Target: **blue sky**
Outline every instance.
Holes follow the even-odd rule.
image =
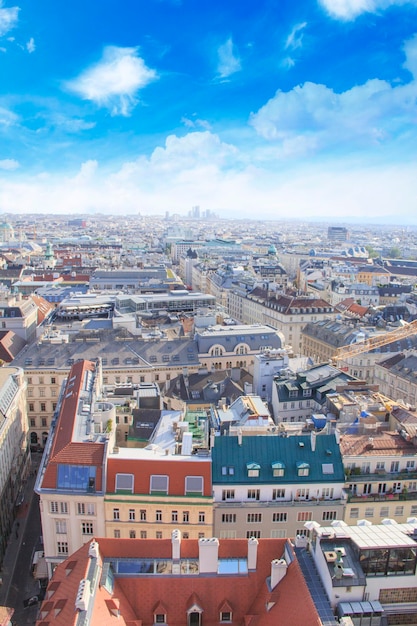
[[[194,204],[227,217],[417,224],[417,0],[73,0],[69,3],[55,0],[0,0],[0,213],[140,213],[145,214],[186,213]]]

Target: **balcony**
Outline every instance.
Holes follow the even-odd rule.
[[[379,482],[407,480],[417,480],[417,470],[393,472],[379,471],[375,473],[364,473],[360,472],[356,473],[354,469],[349,475],[346,475],[346,483],[357,483],[364,482],[368,483],[373,482]]]
[[[393,493],[385,492],[387,493],[369,494],[363,495],[348,493],[348,503],[357,503],[378,502],[401,501],[411,500],[409,501],[417,500],[417,491],[413,491],[411,492],[407,491],[406,493]]]
[[[308,506],[343,506],[346,502],[346,498],[335,498],[331,499],[325,498],[316,498],[302,499],[293,498],[295,499],[263,500],[231,500],[216,502],[215,505],[218,508],[240,508],[244,507],[245,509],[265,507],[272,508],[299,506],[305,507]]]

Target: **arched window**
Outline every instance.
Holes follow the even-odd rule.
[[[37,433],[33,432],[31,432],[30,437],[30,442],[32,445],[36,445],[38,442],[38,437]]]

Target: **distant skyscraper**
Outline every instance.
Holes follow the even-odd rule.
[[[328,234],[327,236],[329,241],[337,241],[344,242],[349,240],[349,232],[347,228],[345,227],[337,227],[332,226],[328,227]]]
[[[200,217],[200,206],[194,206],[193,208],[192,206],[191,217],[194,219],[199,219]]]

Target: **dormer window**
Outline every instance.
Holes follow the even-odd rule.
[[[247,463],[247,473],[248,477],[259,477],[260,471],[260,465],[256,463],[252,462],[253,463]]]
[[[274,477],[283,477],[285,472],[285,464],[281,462],[274,462],[276,463],[272,463],[272,472]]]
[[[308,463],[302,462],[298,462],[297,465],[297,473],[298,477],[309,476],[310,466]]]
[[[229,611],[225,611],[220,613],[220,622],[224,623],[231,622],[232,622],[232,613]]]
[[[161,613],[159,613],[154,615],[154,623],[157,624],[165,624],[166,622],[166,615]]]

